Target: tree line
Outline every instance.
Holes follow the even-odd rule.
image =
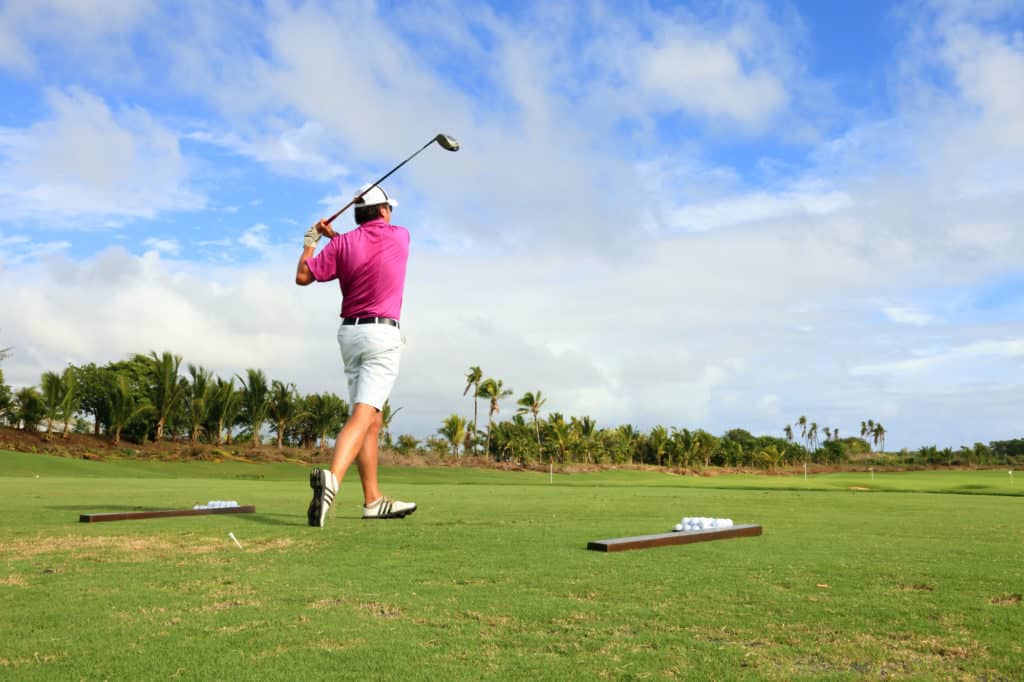
[[[914,451],[884,453],[886,429],[872,418],[861,422],[860,436],[841,437],[838,428],[822,427],[804,415],[781,429],[782,436],[756,435],[737,427],[718,436],[700,428],[656,425],[646,432],[628,424],[600,428],[591,416],[569,416],[557,411],[542,413],[549,400],[540,390],[525,392],[515,400],[515,410],[508,420],[499,420],[502,407],[515,393],[500,379],[485,376],[479,365],[468,368],[463,396],[472,399],[472,418],[455,413],[444,418],[435,434],[421,440],[407,433],[393,440],[390,423],[401,409],[384,404],[381,445],[403,454],[423,453],[454,458],[473,456],[508,462],[654,465],[690,469],[712,467],[760,468],[768,471],[805,464],[840,464],[856,457],[881,464],[980,465],[1024,462],[1024,440],[977,443],[954,450],[926,446]],[[116,446],[123,439],[138,443],[169,440],[218,445],[247,444],[257,448],[267,444],[283,447],[326,448],[350,415],[350,404],[333,392],[301,394],[293,383],[268,378],[262,370],[251,368],[225,379],[170,352],[151,351],[104,365],[69,365],[60,372],[43,372],[39,385],[13,390],[5,384],[0,368],[0,424],[44,433],[45,438],[67,438],[71,432],[103,434]],[[10,349],[0,349],[1,362]]]
[[[524,392],[515,402],[515,412],[507,421],[495,422],[503,403],[515,394],[501,379],[486,377],[479,366],[469,366],[463,395],[472,397],[472,418],[453,413],[444,419],[436,437],[426,439],[430,449],[446,451],[450,456],[481,455],[500,460],[572,463],[643,464],[681,468],[732,467],[772,469],[804,464],[841,464],[856,456],[882,464],[981,465],[1024,461],[1024,441],[997,441],[940,450],[930,445],[914,451],[884,454],[886,427],[871,418],[861,422],[860,436],[840,437],[839,428],[823,427],[803,416],[782,428],[782,437],[767,435],[755,436],[743,428],[733,428],[718,436],[700,428],[657,425],[644,432],[629,424],[601,428],[590,416],[567,416],[555,411],[540,415],[548,400],[540,390]],[[486,428],[481,428],[481,403],[485,407]]]
[[[325,447],[349,417],[349,403],[332,392],[301,395],[294,384],[268,378],[262,370],[253,368],[224,379],[209,370],[191,363],[183,368],[181,355],[151,351],[148,355],[134,354],[125,360],[98,366],[94,363],[78,366],[70,365],[61,372],[43,372],[39,386],[29,386],[13,391],[5,383],[0,369],[0,423],[30,431],[43,430],[45,438],[67,438],[72,431],[107,435],[115,446],[123,439],[138,443],[168,439],[220,445],[245,442],[257,448],[264,444],[264,431],[271,433],[276,446]],[[394,413],[388,404],[384,420],[389,422]]]

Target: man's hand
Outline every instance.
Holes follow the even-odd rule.
[[[330,224],[321,219],[315,226],[320,233],[325,236],[330,240],[338,234],[334,231]]]
[[[306,232],[304,236],[304,247],[308,248],[313,247],[315,248],[321,236],[319,229],[323,221],[321,221],[311,226]]]

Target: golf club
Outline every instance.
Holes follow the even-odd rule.
[[[378,185],[424,150],[431,144],[436,142],[445,150],[453,152],[458,151],[460,146],[458,141],[451,136],[439,133],[410,156],[400,163],[379,179],[370,185],[362,192],[355,197],[347,204],[324,221],[329,224],[357,201],[367,192],[373,187]]]

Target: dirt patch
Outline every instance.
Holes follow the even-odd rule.
[[[346,603],[343,599],[332,598],[330,599],[322,599],[310,604],[310,608],[316,609],[331,608],[343,605]]]
[[[382,618],[393,618],[401,616],[402,612],[397,606],[381,602],[372,601],[359,604],[359,608],[364,610],[377,617]]]
[[[989,600],[992,605],[1016,605],[1021,604],[1024,598],[1021,594],[1009,594],[997,597],[994,597]]]
[[[869,491],[872,489],[866,487],[858,486],[854,486],[847,488],[852,491],[865,492]]]
[[[253,600],[246,600],[234,599],[211,603],[195,610],[199,612],[217,612],[236,608],[251,607],[258,607],[261,605],[259,601]]]
[[[23,587],[27,584],[23,577],[19,575],[15,575],[11,574],[6,578],[0,580],[0,585],[6,586],[19,587]]]
[[[100,561],[110,560],[112,555],[116,555],[117,559],[141,562],[156,558],[164,558],[171,555],[188,554],[192,555],[212,553],[232,546],[229,541],[211,538],[184,538],[176,542],[162,537],[112,536],[39,536],[32,539],[22,539],[0,544],[0,557],[11,559],[31,558],[45,555],[69,553],[76,559],[94,559]]]
[[[116,448],[107,437],[72,433],[65,439],[60,432],[52,434],[48,440],[43,432],[30,432],[8,428],[0,428],[0,450],[47,454],[64,457],[102,461],[109,458],[126,458],[171,461],[223,461],[228,460],[252,462],[298,462],[304,464],[324,461],[331,456],[331,452],[325,450],[287,447],[279,449],[273,445],[264,445],[256,449],[250,444],[217,445],[208,443],[192,443],[186,440],[137,443],[122,441]]]
[[[930,585],[918,583],[914,584],[900,584],[899,588],[904,591],[931,592],[933,592],[935,588]]]

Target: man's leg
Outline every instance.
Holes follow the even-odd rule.
[[[331,467],[331,471],[337,480],[339,485],[352,462],[358,456],[368,437],[376,437],[376,427],[380,422],[380,412],[374,407],[365,403],[355,403],[351,415],[338,435],[335,446]],[[376,477],[376,453],[374,453],[373,470],[374,480]],[[359,470],[362,476],[362,463]]]
[[[364,506],[374,502],[382,497],[378,481],[378,473],[379,435],[382,425],[382,415],[378,412],[374,423],[367,432],[357,458],[357,465],[364,494]]]
[[[307,512],[309,526],[322,527],[340,486],[341,479],[360,449],[366,435],[376,421],[376,409],[367,404],[357,403],[354,407],[352,415],[339,433],[336,441],[331,469],[314,468],[310,475],[310,483],[313,493]]]

